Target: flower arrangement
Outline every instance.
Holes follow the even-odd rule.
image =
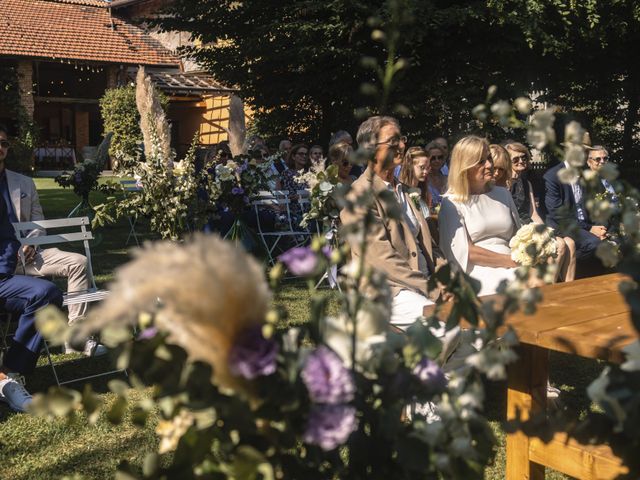
[[[107,133],[105,137],[98,147],[95,158],[91,159],[87,159],[80,163],[76,164],[72,172],[64,172],[55,178],[56,183],[65,188],[69,187],[73,188],[74,193],[80,197],[84,203],[88,206],[90,192],[98,188],[98,180],[109,157],[109,150],[112,137],[112,133]]]
[[[213,195],[211,200],[216,202],[218,209],[231,212],[237,217],[243,213],[250,204],[250,199],[261,191],[268,190],[272,175],[272,163],[268,162],[258,163],[256,159],[251,159],[247,156],[239,156],[216,165],[213,174]]]
[[[527,266],[534,266],[546,263],[549,258],[554,258],[557,256],[554,230],[542,224],[529,223],[521,227],[510,241],[509,245],[511,249],[511,258],[520,265]]]
[[[326,224],[330,224],[337,221],[339,217],[339,210],[335,198],[335,193],[340,183],[338,176],[338,168],[334,165],[325,168],[325,159],[320,158],[317,162],[312,160],[311,166],[309,171],[296,177],[298,182],[306,185],[309,190],[309,197],[310,203],[308,211],[304,213],[300,225],[306,228],[312,220]]]
[[[196,138],[184,159],[176,162],[170,143],[170,127],[157,92],[141,66],[137,77],[136,98],[141,120],[141,129],[144,140],[144,158],[141,156],[126,169],[122,174],[136,179],[141,187],[139,191],[116,196],[112,193],[123,193],[120,185],[112,183],[105,185],[105,191],[111,194],[103,204],[96,206],[96,215],[93,222],[95,226],[114,222],[122,216],[149,218],[150,229],[166,239],[178,240],[187,232],[201,227],[207,220],[210,213],[210,206],[201,198],[211,196],[211,183],[207,181],[207,173],[206,168],[196,173],[195,162]]]

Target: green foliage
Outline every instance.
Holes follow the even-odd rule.
[[[17,133],[12,142],[12,146],[7,157],[6,162],[8,168],[19,172],[28,174],[32,173],[33,163],[33,151],[37,146],[39,134],[37,128],[33,122],[28,116],[23,106],[21,105],[18,87],[18,76],[16,66],[6,61],[0,68],[0,102],[12,117],[13,125],[8,125],[9,128],[14,127]]]

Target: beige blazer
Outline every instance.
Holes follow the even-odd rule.
[[[420,225],[420,232],[416,240],[409,226],[404,219],[397,220],[389,218],[385,204],[378,199],[377,194],[388,189],[385,183],[368,167],[365,171],[352,185],[352,190],[349,194],[350,199],[354,199],[365,191],[372,190],[376,195],[371,211],[374,220],[366,239],[367,244],[365,256],[365,263],[374,268],[385,273],[392,292],[394,296],[401,290],[410,290],[428,296],[427,285],[428,277],[418,269],[418,245],[425,256],[430,272],[434,272],[435,266],[430,230],[422,214],[409,202]],[[361,220],[367,212],[363,207],[357,207],[353,212],[343,208],[340,215],[343,226]],[[361,255],[361,250],[359,245],[353,243],[351,247],[353,256],[358,259]]]
[[[29,177],[6,169],[7,184],[13,208],[19,221],[24,222],[40,220],[44,220],[43,211],[39,199],[34,181]],[[36,236],[45,234],[44,230],[36,229],[30,232],[28,236]]]

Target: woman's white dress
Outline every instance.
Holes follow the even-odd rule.
[[[469,261],[469,238],[475,245],[497,253],[510,254],[509,242],[520,226],[516,209],[509,191],[501,187],[493,187],[489,192],[478,195],[471,195],[468,201],[464,203],[454,201],[448,196],[444,197],[438,217],[440,236],[440,247],[449,261],[454,262],[471,277],[480,281],[482,285],[479,296],[495,294],[502,279],[508,281],[515,279],[515,268],[503,268],[475,265]]]

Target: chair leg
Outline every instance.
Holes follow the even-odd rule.
[[[53,372],[53,373],[57,386],[60,387],[61,383],[60,383],[58,375],[47,343],[48,342],[44,341],[44,346],[48,359],[49,364]]]

